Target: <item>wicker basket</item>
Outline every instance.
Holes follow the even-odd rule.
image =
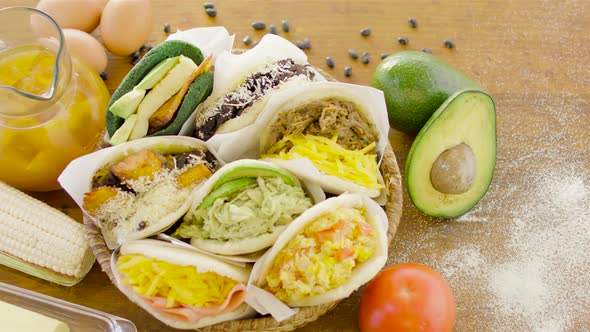
[[[290,331],[314,321],[335,307],[339,301],[316,306],[300,308],[296,315],[279,323],[273,318],[269,316],[258,318],[223,322],[197,330],[211,332],[216,331],[238,331],[242,332],[253,331]],[[390,244],[395,234],[400,220],[402,209],[402,183],[400,171],[391,146],[388,142],[380,168],[384,179],[387,192],[387,201],[385,205],[385,210],[388,217],[389,225],[387,237]],[[114,277],[110,266],[111,252],[107,247],[99,228],[88,218],[84,216],[84,222],[91,247],[101,268],[109,277],[111,281],[115,283]],[[319,72],[330,80],[335,81],[330,75],[318,69]],[[97,148],[105,147],[103,141]],[[162,328],[166,327],[162,322]]]

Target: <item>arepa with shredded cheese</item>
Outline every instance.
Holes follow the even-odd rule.
[[[323,189],[334,194],[340,194],[344,192],[361,193],[373,198],[383,196],[384,187],[378,166],[387,142],[388,129],[386,108],[381,91],[368,87],[334,82],[317,82],[298,86],[276,95],[269,101],[261,123],[260,153],[262,158],[270,159],[299,176],[319,182]]]
[[[210,151],[205,143],[195,138],[176,136],[163,136],[146,138],[125,143],[108,149],[108,154],[103,151],[96,152],[106,155],[96,165],[84,196],[82,207],[85,211],[99,226],[109,249],[115,249],[125,241],[144,238],[164,231],[184,215],[190,206],[192,193],[221,166],[215,155]]]
[[[246,286],[251,269],[219,260],[214,257],[158,240],[145,239],[125,242],[119,250],[114,252],[111,261],[111,267],[117,282],[117,286],[127,297],[156,318],[169,326],[180,329],[195,329],[224,321],[250,317],[256,313],[246,302]]]

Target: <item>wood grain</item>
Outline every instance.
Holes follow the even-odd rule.
[[[573,169],[586,185],[590,185],[590,67],[587,62],[590,57],[590,2],[583,0],[548,1],[480,1],[440,0],[407,2],[386,0],[376,1],[215,1],[218,15],[214,20],[206,16],[201,2],[192,0],[176,1],[153,0],[155,17],[150,44],[157,44],[166,38],[162,25],[169,23],[173,30],[202,26],[225,25],[236,37],[235,47],[242,47],[241,39],[248,34],[257,41],[264,33],[252,30],[249,23],[259,20],[279,26],[279,34],[294,42],[309,37],[313,48],[307,52],[311,62],[344,82],[368,84],[382,52],[392,53],[400,50],[430,48],[434,54],[482,84],[493,96],[497,106],[498,156],[495,177],[489,192],[476,208],[478,221],[464,222],[428,218],[414,207],[406,191],[401,225],[390,249],[389,264],[406,261],[419,262],[438,267],[448,277],[455,294],[458,306],[457,331],[517,330],[525,331],[534,330],[534,325],[524,317],[506,321],[486,283],[477,283],[455,277],[467,271],[460,270],[453,275],[440,264],[453,250],[476,247],[486,261],[484,268],[508,261],[514,253],[508,245],[515,217],[513,212],[527,202],[527,198],[534,195],[530,177],[548,170]],[[96,265],[87,278],[75,287],[64,288],[0,267],[0,280],[129,318],[143,331],[161,330],[159,323],[125,299]],[[357,331],[356,315],[361,292],[357,292],[325,316],[300,331]],[[110,56],[107,84],[111,93],[131,67],[130,58]],[[35,195],[81,220],[79,209],[62,191]],[[581,331],[590,326],[590,314],[575,310],[563,315],[562,331]],[[390,139],[402,169],[413,138],[392,129]],[[348,48],[371,53],[371,62],[365,65],[348,57]],[[290,20],[291,32],[283,33],[280,29],[281,19]],[[457,48],[450,50],[441,45],[444,39],[453,39]],[[416,30],[406,24],[409,17],[415,17],[420,25]],[[329,69],[325,64],[326,55],[334,59],[337,68]],[[373,29],[370,37],[360,37],[359,30],[365,27]],[[343,74],[344,66],[353,66],[353,75],[347,79]],[[410,41],[407,46],[398,45],[396,39],[406,35]],[[1,1],[0,6],[22,4],[22,1]],[[570,304],[590,308],[590,300]],[[590,292],[590,284],[582,288],[569,291]],[[479,276],[486,276],[491,271],[481,270]],[[581,266],[581,271],[589,275],[588,267]]]

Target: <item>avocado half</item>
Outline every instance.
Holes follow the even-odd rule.
[[[414,141],[407,157],[405,175],[409,194],[416,207],[428,215],[436,217],[456,217],[464,214],[476,205],[485,194],[490,186],[496,162],[496,118],[495,105],[491,97],[481,90],[460,90],[448,98],[435,112],[420,131]]]

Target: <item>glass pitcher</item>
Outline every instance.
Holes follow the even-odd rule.
[[[110,95],[100,76],[84,63],[68,55],[61,29],[51,17],[36,9],[24,7],[0,8],[0,180],[22,190],[47,191],[58,189],[57,177],[72,159],[93,151],[102,137],[105,126],[105,114]]]

